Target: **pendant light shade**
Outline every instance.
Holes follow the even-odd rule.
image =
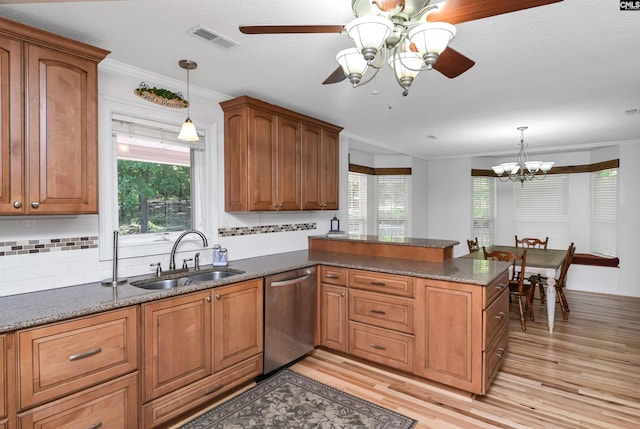
[[[189,89],[190,85],[189,80],[189,71],[197,68],[197,63],[193,61],[189,60],[180,60],[178,65],[182,68],[187,70],[187,99],[188,115],[185,121],[182,126],[181,130],[177,138],[184,141],[199,141],[199,137],[195,126],[190,118],[190,98]]]

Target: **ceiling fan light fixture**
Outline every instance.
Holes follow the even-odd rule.
[[[368,67],[367,62],[363,56],[358,50],[357,48],[350,48],[340,51],[336,56],[336,60],[341,67],[344,73],[349,79],[353,86],[357,86]]]
[[[426,64],[431,65],[435,64],[438,57],[447,47],[450,40],[452,40],[456,33],[456,29],[453,25],[443,22],[434,22],[419,25],[410,30],[408,34],[409,41],[416,47],[418,52],[424,59]]]
[[[353,41],[358,49],[362,54],[369,64],[374,60],[376,54],[381,48],[393,30],[394,24],[388,19],[378,16],[364,16],[366,17],[357,18],[351,21],[345,28],[348,35]]]
[[[409,85],[410,87],[414,79],[422,69],[424,62],[421,56],[414,52],[401,52],[394,55],[388,59],[388,62],[395,75],[398,82],[404,89],[403,95],[407,96]]]

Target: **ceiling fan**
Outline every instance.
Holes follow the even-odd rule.
[[[352,0],[352,9],[356,19],[346,25],[246,25],[238,27],[243,34],[346,33],[354,40],[357,48],[340,52],[337,57],[340,66],[324,80],[322,84],[330,84],[340,82],[348,78],[354,87],[363,85],[372,80],[379,69],[387,62],[394,71],[399,84],[404,88],[403,95],[407,95],[409,86],[419,71],[433,68],[449,78],[455,78],[473,67],[475,62],[447,45],[449,40],[455,35],[455,24],[546,5],[562,1],[563,0],[448,0],[430,5],[431,0]],[[377,49],[365,46],[360,42],[367,37],[361,25],[363,22],[377,30],[386,26],[387,32],[383,33]],[[374,67],[375,73],[365,81],[360,80],[368,67]],[[433,43],[434,34],[439,43]]]

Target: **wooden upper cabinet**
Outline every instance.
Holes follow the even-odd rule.
[[[321,210],[325,208],[338,209],[338,138],[341,128],[295,112],[244,96],[220,103],[225,117],[224,133],[225,137],[225,211]]]
[[[338,133],[333,131],[323,129],[320,127],[308,124],[303,124],[302,137],[302,210],[338,210],[339,164],[339,146]]]
[[[107,55],[107,51],[4,19],[0,19],[0,84],[2,88],[0,114],[2,120],[0,162],[0,215],[37,214],[74,214],[97,213],[98,205],[97,64]]]
[[[24,187],[23,168],[23,161],[24,151],[23,147],[22,98],[23,76],[21,63],[18,59],[22,58],[22,43],[17,40],[0,36],[0,171],[0,214],[20,214],[23,210],[12,207],[15,201],[22,202],[22,191]]]

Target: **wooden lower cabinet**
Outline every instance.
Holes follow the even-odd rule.
[[[96,428],[111,429],[138,428],[138,373],[136,372],[96,386],[35,408],[18,415],[18,429]]]
[[[0,335],[0,422],[7,418],[7,411],[8,407],[7,402],[7,363],[6,340],[6,335]],[[0,424],[0,428],[3,426]]]
[[[348,289],[343,286],[338,286],[322,283],[320,286],[320,345],[338,351],[343,352],[347,352],[347,324],[348,320],[347,316],[348,306]]]
[[[259,278],[216,288],[142,304],[143,330],[143,427],[148,428],[163,424],[233,388],[254,378],[262,372],[263,332],[263,279]]]
[[[351,321],[349,323],[349,346],[348,350],[349,354],[356,356],[400,370],[409,372],[413,372],[414,350],[414,336],[380,328]]]
[[[485,394],[498,370],[507,347],[508,331],[508,288],[504,287],[506,278],[502,275],[495,283],[502,284],[502,292],[489,296],[495,300],[487,303],[487,293],[491,293],[491,287],[433,280],[421,279],[416,282],[416,335],[416,345],[415,374],[445,384],[477,394]]]
[[[137,307],[128,307],[123,309],[105,312],[94,315],[19,331],[16,335],[18,354],[18,374],[19,402],[18,406],[20,410],[52,400],[134,371],[138,370],[138,314]]]

